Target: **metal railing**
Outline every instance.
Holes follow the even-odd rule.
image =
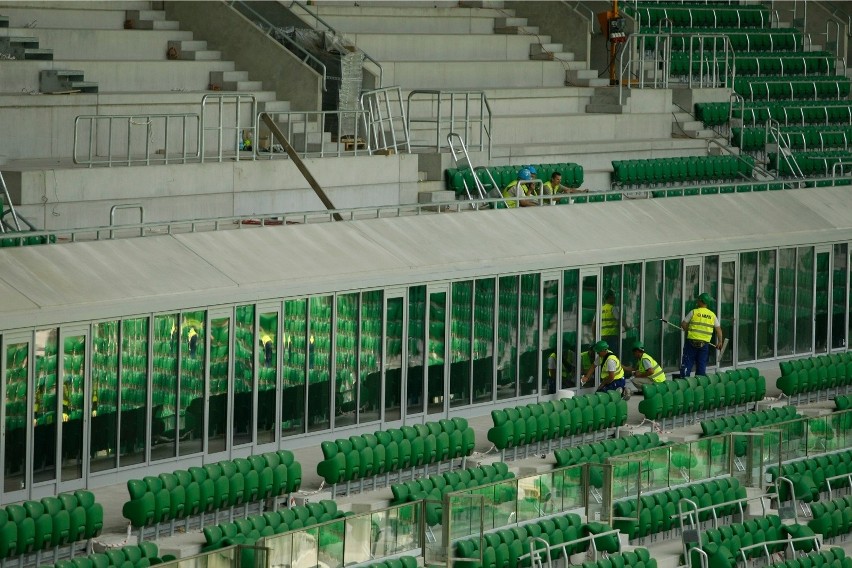
[[[368,126],[369,112],[362,110],[354,111],[302,111],[262,112],[258,114],[259,139],[253,150],[257,159],[287,158],[276,136],[263,126],[263,117],[268,116],[279,125],[293,149],[302,157],[340,157],[344,155],[367,155],[373,153],[369,143]],[[330,140],[325,138],[330,134]]]
[[[207,134],[212,133],[213,149],[212,157],[221,162],[226,154],[237,161],[241,159],[240,153],[244,148],[244,142],[247,138],[253,142],[258,140],[257,117],[257,101],[254,95],[238,93],[221,94],[207,94],[203,96],[201,103],[201,121],[199,132],[200,158],[202,162],[207,161],[207,153],[208,147]],[[250,104],[248,115],[249,125],[244,125],[242,104]],[[248,159],[254,159],[253,155]]]
[[[233,9],[249,17],[259,24],[259,28],[271,39],[283,45],[290,51],[299,56],[302,62],[309,66],[320,74],[322,78],[322,90],[326,91],[327,67],[323,62],[289,37],[281,34],[273,35],[273,31],[277,29],[277,26],[268,21],[266,18],[259,14],[246,3],[238,0],[232,0],[227,4]]]
[[[292,0],[287,7],[292,11],[294,7],[298,7],[310,17],[314,19],[314,27],[321,25],[322,27],[336,36],[340,36],[339,32],[319,16],[317,12],[312,12],[307,6],[300,2]],[[378,88],[383,88],[383,68],[380,62],[379,62],[363,50],[355,46],[359,52],[363,54],[365,60],[369,61],[378,68]]]
[[[463,137],[468,148],[480,151],[487,151],[489,160],[491,157],[493,124],[491,107],[484,91],[424,90],[415,90],[410,92],[407,98],[408,131],[412,132],[412,125],[417,124],[435,125],[427,132],[427,140],[434,140],[434,143],[412,144],[417,147],[433,148],[438,153],[448,148],[445,143],[447,134],[456,133]],[[417,114],[416,118],[411,116]]]
[[[402,93],[400,87],[385,87],[368,91],[361,94],[360,100],[361,108],[368,113],[369,146],[375,151],[395,152],[399,153],[403,151],[407,153],[411,153],[410,131],[405,108],[402,99]]]
[[[140,165],[186,163],[199,157],[198,135],[200,122],[198,113],[178,113],[174,114],[106,115],[80,115],[75,118],[74,126],[73,163],[89,166]]]

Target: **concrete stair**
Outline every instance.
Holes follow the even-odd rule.
[[[513,17],[503,17],[495,19],[494,26],[494,33],[502,34],[523,35],[531,35],[538,34],[539,30],[538,26],[529,26],[527,18]]]
[[[73,93],[77,92],[88,93],[97,93],[99,89],[97,82],[87,81],[84,78],[84,72],[79,70],[44,70],[39,72],[39,92],[44,93]]]
[[[9,35],[0,38],[0,53],[7,58],[18,60],[53,60],[53,50],[41,48],[37,37],[27,36],[15,36]]]
[[[125,27],[129,29],[148,30],[179,30],[179,22],[166,20],[165,11],[153,10],[128,10],[126,16]]]
[[[210,74],[210,89],[216,91],[238,91],[240,92],[262,90],[263,86],[262,81],[253,81],[249,80],[248,72],[240,71],[212,71]]]
[[[690,113],[683,111],[673,113],[674,119],[672,123],[672,135],[676,137],[682,137],[708,139],[716,138],[718,135],[714,130],[704,127],[703,122],[696,120]]]
[[[167,44],[167,56],[171,59],[183,60],[208,61],[215,60],[213,61],[221,60],[221,52],[216,50],[211,50],[207,49],[207,42],[198,40],[170,40]]]
[[[166,44],[172,40],[191,40],[193,36],[189,31],[126,30],[119,28],[110,30],[102,29],[75,29],[41,28],[10,28],[9,33],[15,35],[26,35],[37,38],[41,45],[57,46],[63,56],[72,55],[77,59],[92,60],[119,60],[130,61],[163,60],[167,58]],[[110,45],[109,49],[103,48]]]
[[[578,69],[576,70],[566,70],[566,85],[570,85],[580,87],[600,87],[609,86],[609,79],[604,77],[599,77],[599,72],[594,69]]]

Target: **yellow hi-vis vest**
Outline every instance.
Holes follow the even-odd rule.
[[[592,366],[593,362],[593,358],[589,355],[588,351],[584,351],[581,355],[581,373],[584,374]]]
[[[612,352],[608,351],[605,357],[604,356],[601,360],[600,366],[601,370],[601,380],[605,379],[604,373],[606,372],[605,365],[606,361],[610,358],[613,358],[616,362],[617,366],[614,375],[613,382],[623,378],[625,373],[620,361],[616,355]]]
[[[705,342],[710,342],[714,331],[715,315],[712,311],[707,308],[700,308],[694,308],[692,317],[688,325],[687,338],[689,340]]]
[[[614,306],[611,304],[604,304],[601,309],[601,336],[608,337],[619,335],[618,322],[613,313]]]
[[[666,379],[665,373],[659,364],[650,356],[644,353],[640,358],[638,366],[640,371],[645,371],[650,370],[652,371],[648,378],[652,379],[655,382],[664,382]]]
[[[193,337],[198,335],[194,328],[190,328],[187,337],[189,341],[191,341]]]
[[[267,333],[262,333],[260,339],[261,344],[265,347],[267,343],[271,342],[273,340],[271,336]]]
[[[506,186],[503,190],[502,195],[507,200],[506,203],[507,208],[514,208],[518,207],[518,201],[510,199],[515,197],[526,196],[528,192],[526,184],[522,184],[519,180],[516,180]],[[513,189],[515,194],[513,196]]]

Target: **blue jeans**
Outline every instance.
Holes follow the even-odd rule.
[[[626,382],[624,378],[622,378],[605,385],[601,385],[597,390],[597,392],[606,392],[617,389],[623,388],[626,386]]]
[[[709,345],[706,343],[700,348],[694,346],[690,340],[686,340],[684,346],[680,371],[682,379],[690,376],[692,372],[693,364],[696,368],[696,375],[706,375],[706,369],[709,353]]]

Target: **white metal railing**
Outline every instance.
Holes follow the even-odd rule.
[[[461,135],[464,139],[468,148],[480,151],[487,151],[489,160],[491,158],[493,125],[491,108],[484,91],[449,90],[414,90],[409,93],[406,106],[408,114],[408,131],[412,132],[412,125],[417,124],[431,125],[423,144],[415,145],[420,147],[431,148],[438,153],[446,148],[446,135],[452,132]],[[413,117],[412,105],[416,109],[418,117]]]
[[[199,158],[199,113],[178,113],[171,114],[97,115],[80,115],[75,118],[74,126],[73,163],[90,166],[139,165],[185,163]]]
[[[363,92],[360,99],[361,108],[368,113],[369,146],[375,151],[411,152],[409,125],[406,116],[406,110],[403,104],[401,88],[396,86],[394,87],[386,87]]]
[[[241,159],[240,151],[244,149],[244,141],[249,138],[253,144],[258,140],[257,117],[257,103],[255,95],[240,93],[219,93],[204,95],[201,102],[201,121],[199,132],[200,158],[202,163],[212,157],[216,161],[222,161],[226,154],[237,161]],[[249,124],[245,125],[243,105],[249,104],[248,117]],[[212,153],[208,158],[207,154],[210,145],[207,141],[209,134],[212,139]],[[247,159],[254,159],[252,154]]]
[[[344,155],[365,155],[373,153],[369,143],[368,112],[363,110],[355,111],[303,111],[261,112],[258,116],[259,134],[260,138],[253,149],[257,159],[287,158],[287,156],[273,132],[263,126],[263,117],[268,116],[279,125],[288,142],[301,157],[340,157]]]

